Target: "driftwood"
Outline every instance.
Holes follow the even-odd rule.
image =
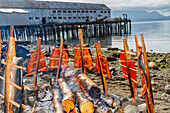
[[[62,104],[61,106],[60,101],[59,97],[60,95],[59,94],[59,90],[57,89],[52,89],[53,97],[53,107],[54,113],[63,113]]]
[[[93,103],[88,100],[82,96],[81,90],[77,90],[76,92],[76,96],[77,100],[78,100],[79,106],[81,113],[93,113],[94,111],[94,107]]]
[[[97,85],[89,78],[84,74],[79,74],[78,76],[79,80],[83,83],[83,87],[84,87],[91,97],[96,99],[100,97],[100,92],[101,92]]]
[[[74,112],[75,108],[74,104],[75,100],[75,97],[71,89],[70,90],[68,86],[67,85],[67,84],[64,79],[60,78],[59,80],[58,78],[58,81],[60,88],[62,91],[63,97],[62,102],[63,108],[66,112],[70,112],[68,111],[73,110]]]

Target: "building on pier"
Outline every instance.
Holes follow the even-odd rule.
[[[104,4],[83,3],[64,2],[44,1],[24,0],[1,0],[0,3],[0,25],[31,25],[42,24],[61,23],[72,23],[79,22],[96,21],[96,20],[104,18],[106,20],[110,19],[111,17],[111,9]]]

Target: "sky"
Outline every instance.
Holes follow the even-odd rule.
[[[107,6],[113,10],[143,10],[151,12],[152,11],[156,11],[166,16],[170,16],[170,0],[40,0],[43,1],[55,1],[72,2],[76,2],[93,3],[103,3],[107,5]]]

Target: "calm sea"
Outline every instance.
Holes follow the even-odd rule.
[[[135,40],[134,36],[135,34],[138,35],[139,44],[141,45],[140,38],[140,33],[143,33],[144,35],[145,44],[148,52],[165,53],[170,53],[170,21],[148,21],[144,22],[132,22],[132,32],[130,35],[116,36],[115,35],[104,37],[94,37],[86,38],[84,39],[84,43],[89,43],[92,48],[97,41],[101,41],[101,46],[104,48],[110,47],[114,47],[123,48],[123,43],[122,39],[126,37],[129,45],[129,48],[134,50],[135,51],[136,51],[135,46]],[[68,42],[73,43],[78,43],[78,40],[67,40],[68,45],[70,43]],[[151,51],[152,50],[154,51]]]

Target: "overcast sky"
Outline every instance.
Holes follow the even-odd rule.
[[[56,1],[73,2],[81,2],[98,3],[103,3],[103,2],[113,10],[140,10],[153,11],[157,11],[162,14],[166,16],[170,16],[170,0],[41,0],[44,1]]]

